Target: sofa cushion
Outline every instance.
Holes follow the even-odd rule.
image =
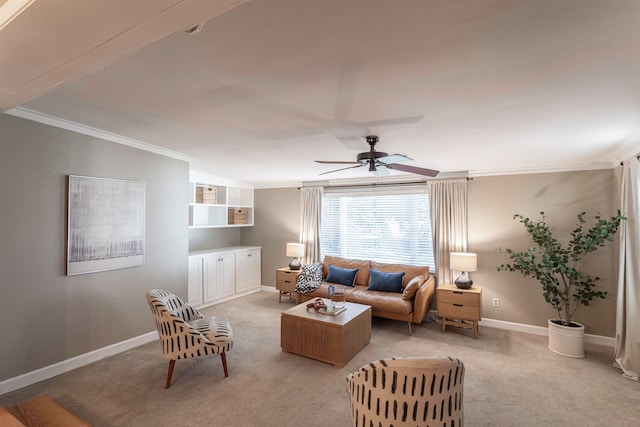
[[[403,294],[403,299],[408,300],[412,300],[420,287],[424,282],[426,278],[422,275],[415,277],[408,283],[404,289]]]
[[[372,291],[379,291],[401,293],[403,292],[403,280],[404,272],[383,272],[372,268],[370,271],[370,281],[368,289]]]
[[[335,266],[331,264],[329,266],[328,274],[325,280],[328,282],[333,283],[354,287],[355,279],[358,269],[347,269]]]
[[[369,291],[366,286],[361,286],[357,285],[347,293],[347,301],[372,306],[372,309],[382,311],[396,313],[403,315],[405,315],[413,312],[413,301],[405,300],[402,298],[402,294],[398,293],[377,291]]]
[[[309,293],[319,288],[322,283],[322,263],[312,263],[303,265],[297,279],[295,287],[295,291],[299,293]]]
[[[428,276],[429,272],[429,266],[420,266],[401,264],[391,264],[376,262],[371,262],[371,268],[379,271],[388,272],[404,272],[405,276],[403,278],[403,288],[415,277],[421,275]]]
[[[358,269],[358,273],[356,274],[355,285],[369,285],[369,278],[370,260],[356,260],[326,255],[323,260],[323,277],[327,277],[328,274],[329,264],[346,269]]]

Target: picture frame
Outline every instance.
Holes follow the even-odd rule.
[[[67,276],[140,266],[145,264],[145,182],[72,175],[68,175],[67,269]]]

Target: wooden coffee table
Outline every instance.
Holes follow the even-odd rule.
[[[337,367],[341,367],[365,346],[369,343],[371,336],[371,306],[346,302],[346,311],[334,316],[318,313],[315,309],[306,307],[308,301],[282,312],[281,319],[281,346],[283,351],[300,355],[330,363]]]

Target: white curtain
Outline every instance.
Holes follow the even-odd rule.
[[[640,272],[637,262],[640,258],[640,229],[639,222],[640,204],[639,191],[640,169],[639,160],[635,157],[624,162],[621,186],[621,212],[628,220],[622,221],[619,232],[620,251],[619,258],[619,270],[616,325],[615,365],[623,371],[623,376],[639,382],[640,370]]]
[[[303,264],[307,264],[320,262],[320,235],[321,215],[323,187],[303,187],[301,190],[301,199],[300,239],[300,243],[304,243],[305,249],[303,260]]]
[[[426,182],[428,187],[433,239],[438,282],[442,284],[453,283],[454,278],[450,269],[449,256],[450,252],[465,252],[467,248],[467,178],[462,179],[434,180]]]

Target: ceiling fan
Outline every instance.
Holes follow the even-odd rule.
[[[379,177],[389,175],[389,169],[403,171],[430,177],[435,177],[440,172],[432,169],[428,169],[402,164],[402,163],[413,160],[406,156],[398,154],[387,155],[387,153],[375,150],[375,146],[379,139],[377,135],[368,135],[366,140],[370,147],[369,151],[364,152],[357,154],[357,161],[322,161],[316,160],[315,163],[328,164],[347,164],[354,165],[322,173],[320,175],[326,174],[348,169],[361,167],[368,165],[368,170]]]

